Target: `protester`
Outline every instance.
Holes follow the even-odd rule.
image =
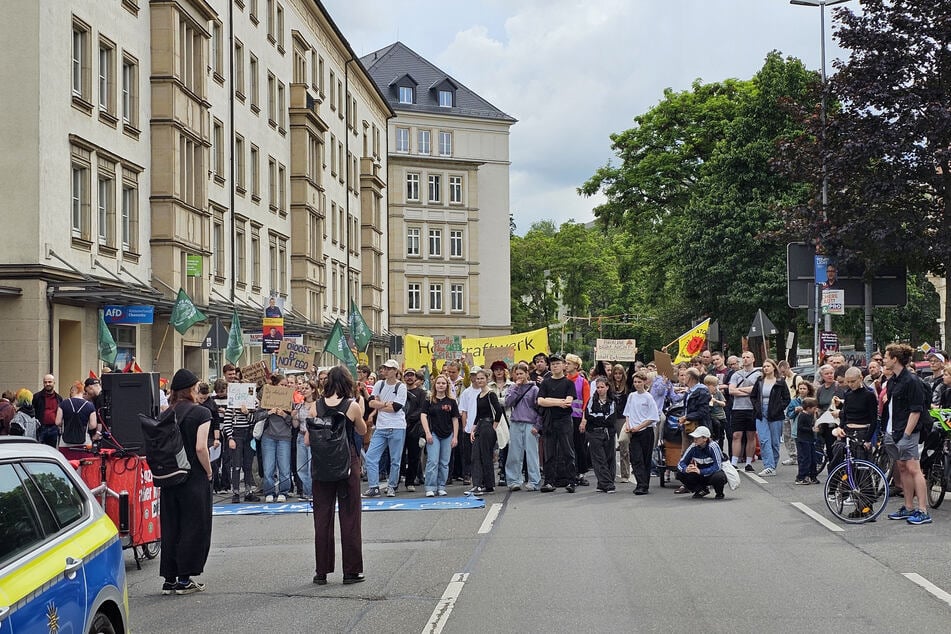
[[[636,486],[633,492],[636,496],[649,494],[650,463],[653,447],[656,446],[654,429],[659,423],[660,417],[654,397],[646,390],[651,381],[649,373],[644,371],[638,371],[633,378],[634,391],[629,394],[623,413],[626,420],[625,428],[630,438],[630,450],[633,476],[636,482]]]
[[[592,465],[597,481],[597,492],[602,493],[614,493],[616,489],[614,482],[616,473],[614,431],[615,409],[615,401],[606,377],[600,376],[594,379],[595,392],[591,397],[585,409],[580,428],[586,438]]]
[[[476,368],[472,376],[473,385],[478,391],[474,410],[469,410],[469,417],[475,416],[469,433],[472,444],[472,488],[469,492],[476,495],[494,492],[495,478],[493,459],[497,436],[496,431],[503,414],[503,408],[495,393],[488,389],[488,372],[480,368]]]
[[[514,383],[509,379],[508,367],[505,361],[497,360],[490,365],[491,376],[488,385],[489,390],[494,393],[501,403],[507,388]],[[498,466],[499,471],[498,478],[500,486],[506,486],[506,481],[505,466],[509,448],[507,438],[499,438]],[[511,411],[503,405],[503,415],[507,426],[511,420]]]
[[[710,430],[704,426],[700,426],[689,435],[693,439],[693,443],[684,453],[678,465],[677,477],[689,491],[693,492],[693,498],[701,498],[709,495],[711,485],[715,492],[715,499],[720,500],[724,498],[724,487],[727,483],[727,477],[721,467],[723,457],[719,447],[716,443],[710,442]]]
[[[754,471],[752,464],[756,447],[756,417],[754,413],[754,407],[751,397],[756,382],[760,376],[760,371],[754,368],[755,359],[753,353],[749,351],[744,351],[741,356],[742,367],[734,372],[729,383],[729,392],[733,398],[732,405],[732,418],[733,440],[732,464],[737,467],[739,456],[745,452],[745,471],[750,472]],[[746,437],[745,444],[743,438],[745,432]]]
[[[504,404],[511,412],[509,449],[505,466],[507,483],[511,491],[518,491],[523,487],[523,463],[526,467],[528,478],[524,485],[526,491],[536,491],[540,485],[541,475],[539,464],[538,445],[537,439],[541,425],[541,421],[536,408],[539,388],[531,379],[528,364],[521,362],[515,365],[513,371],[515,383],[508,387],[504,396]]]
[[[427,446],[427,462],[425,474],[426,497],[447,496],[446,486],[448,478],[451,448],[457,446],[460,423],[460,416],[457,403],[450,393],[448,379],[440,375],[435,378],[431,395],[421,414],[421,421]]]
[[[795,408],[797,412],[795,422],[797,433],[797,456],[798,470],[795,484],[799,485],[818,484],[815,449],[815,421],[818,408],[818,401],[812,396],[806,396],[800,399],[793,399],[799,401]],[[803,382],[799,387],[799,391],[802,395],[808,391],[802,388],[810,384]]]
[[[567,492],[574,493],[575,487],[574,480],[576,476],[572,438],[572,405],[576,398],[575,384],[564,376],[565,361],[559,354],[549,356],[551,376],[541,381],[537,403],[545,412],[543,419],[544,459],[544,475],[545,483],[541,488],[541,492],[553,492],[558,487],[565,487]]]
[[[614,395],[615,405],[615,437],[617,441],[617,448],[619,467],[619,481],[624,482],[630,481],[631,475],[630,448],[630,436],[625,424],[624,410],[630,390],[627,373],[622,365],[616,363],[611,369],[609,380],[610,391]]]
[[[33,439],[37,439],[40,427],[40,423],[35,417],[33,404],[34,396],[28,389],[22,388],[16,394],[14,403],[17,410],[10,422],[10,435],[15,435],[22,436]]]
[[[320,395],[319,385],[313,381],[303,383],[300,390],[303,397],[303,402],[296,407],[293,417],[294,425],[298,431],[297,439],[296,472],[301,481],[300,500],[306,502],[312,500],[312,479],[310,473],[310,464],[311,460],[309,448],[306,422],[307,418],[313,419],[316,415],[315,404],[316,400]],[[359,446],[356,451],[359,453]]]
[[[98,422],[94,405],[81,396],[84,392],[84,385],[78,381],[70,387],[70,396],[59,403],[55,420],[60,436],[59,449],[67,459],[81,459],[89,456],[85,448],[91,445],[93,436],[98,438]]]
[[[568,354],[565,357],[566,369],[565,373],[568,380],[573,382],[575,386],[576,396],[572,404],[571,413],[573,429],[572,437],[576,471],[575,484],[583,486],[589,486],[588,480],[584,477],[590,466],[586,435],[580,431],[580,425],[584,411],[590,398],[590,385],[581,373],[582,361],[578,355]]]
[[[259,456],[263,463],[264,474],[263,479],[263,491],[265,495],[265,502],[270,503],[275,501],[282,503],[286,501],[292,487],[291,464],[292,420],[291,404],[289,401],[286,408],[277,407],[265,410],[259,408],[256,413],[256,419],[266,421],[261,439]],[[276,373],[271,375],[271,383],[280,387],[288,387],[288,380],[284,374]],[[275,482],[275,472],[278,476]]]
[[[249,502],[259,502],[261,498],[254,493],[255,484],[252,469],[254,454],[251,446],[253,425],[253,413],[243,404],[239,407],[225,407],[221,430],[223,437],[227,439],[231,466],[230,480],[232,493],[232,504],[241,502],[240,494],[241,476],[244,473],[245,492],[244,501]],[[239,382],[238,373],[236,366],[229,364],[224,366],[223,372],[229,383]]]
[[[386,497],[396,497],[400,474],[400,465],[406,430],[406,414],[404,410],[407,400],[406,385],[397,379],[397,373],[400,367],[397,361],[390,359],[380,367],[386,378],[374,384],[369,406],[376,411],[376,426],[366,455],[368,488],[363,497],[381,497],[381,491],[379,486],[380,472],[380,461],[385,449],[389,449],[390,462]]]
[[[422,452],[421,442],[424,437],[421,416],[427,405],[427,392],[422,388],[416,370],[408,367],[403,373],[403,380],[406,386],[407,399],[406,410],[406,422],[407,428],[402,461],[402,474],[407,492],[415,492],[417,483],[422,484],[421,456]]]
[[[764,468],[758,475],[765,477],[774,476],[779,463],[781,436],[785,411],[790,401],[789,388],[784,378],[779,376],[776,362],[771,359],[764,359],[760,376],[754,385],[751,395],[754,406],[757,431]]]
[[[40,424],[37,440],[54,448],[58,447],[59,441],[59,429],[56,423],[57,412],[59,405],[63,399],[55,390],[55,377],[51,374],[43,376],[43,385],[41,390],[34,394],[32,404],[35,416]]]

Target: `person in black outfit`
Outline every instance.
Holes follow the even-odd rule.
[[[592,464],[597,480],[597,492],[602,493],[614,493],[616,488],[614,482],[616,474],[616,463],[614,458],[615,424],[615,400],[606,377],[598,376],[594,381],[595,389],[584,412],[580,427],[581,432],[585,434]]]
[[[472,461],[471,465],[473,488],[471,492],[476,495],[493,492],[495,484],[495,472],[493,466],[493,458],[497,437],[496,430],[503,414],[503,410],[496,394],[488,389],[488,373],[480,368],[472,377],[473,381],[473,386],[480,390],[477,399],[476,420],[471,433],[472,449]]]
[[[212,416],[208,409],[197,404],[198,378],[185,368],[176,371],[171,384],[170,408],[162,415],[174,415],[177,419],[190,468],[187,480],[181,484],[162,488],[160,499],[161,551],[160,573],[164,579],[162,593],[182,595],[204,590],[205,586],[191,578],[202,574],[210,548],[212,524],[212,498],[210,482],[212,474],[209,458],[208,439]]]
[[[816,434],[814,430],[816,417],[818,410],[818,401],[813,397],[806,397],[801,404],[801,410],[798,414],[795,423],[797,430],[797,458],[798,470],[795,484],[801,485],[818,484],[815,445]]]
[[[833,460],[829,467],[829,473],[844,460],[845,449],[844,445],[846,435],[855,435],[862,443],[862,447],[854,457],[859,458],[867,458],[866,452],[871,448],[871,441],[877,430],[877,399],[874,393],[864,385],[860,368],[851,367],[845,371],[845,383],[848,389],[842,401],[842,406],[838,413],[839,426],[831,431],[836,438],[833,447]]]
[[[424,436],[421,421],[421,415],[426,407],[426,392],[417,381],[416,371],[412,368],[407,368],[403,373],[403,381],[407,387],[406,416],[406,434],[404,444],[403,457],[401,464],[406,490],[415,493],[417,480],[421,480],[422,473],[420,460],[422,451],[419,440]]]
[[[549,357],[552,375],[542,381],[536,404],[544,410],[543,420],[544,472],[545,484],[541,487],[541,492],[551,492],[562,485],[570,494],[576,490],[573,482],[576,475],[573,445],[573,428],[571,416],[572,403],[577,397],[574,383],[565,377],[565,360],[558,354]]]

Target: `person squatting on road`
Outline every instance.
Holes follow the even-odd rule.
[[[690,437],[694,439],[693,443],[684,453],[678,465],[677,479],[681,481],[687,489],[693,493],[693,498],[701,498],[709,495],[711,485],[715,492],[715,499],[720,500],[724,498],[724,487],[727,483],[727,478],[721,467],[723,457],[719,447],[716,443],[710,442],[710,430],[704,426],[700,426],[691,433]]]

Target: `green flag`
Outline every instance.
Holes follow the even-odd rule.
[[[205,315],[195,307],[192,301],[182,288],[180,288],[178,294],[169,322],[176,330],[180,334],[184,334],[194,324],[207,319]]]
[[[356,369],[357,361],[348,345],[341,322],[337,318],[325,345],[324,351],[328,352],[346,364],[356,377]]]
[[[104,320],[103,311],[99,310],[98,340],[98,357],[107,364],[112,366],[116,359],[118,351],[116,343]]]
[[[351,299],[351,308],[349,316],[349,325],[350,333],[359,351],[365,351],[372,338],[373,334],[363,317],[355,301]]]
[[[233,313],[231,328],[229,332],[227,344],[225,351],[225,357],[229,363],[236,364],[242,355],[244,350],[243,340],[239,317],[235,309]]]

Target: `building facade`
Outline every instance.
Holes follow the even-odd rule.
[[[202,348],[211,323],[202,321],[182,335],[167,326],[177,290],[183,288],[203,313],[228,325],[234,309],[250,342],[240,363],[260,360],[261,316],[272,295],[284,304],[285,331],[319,347],[337,318],[345,322],[352,299],[376,335],[370,349],[371,362],[387,356],[386,153],[383,138],[393,112],[320,2],[313,0],[40,0],[24,3],[0,25],[0,41],[9,60],[0,71],[5,90],[0,185],[6,194],[0,205],[7,245],[0,263],[0,313],[7,325],[0,337],[4,349],[19,351],[0,360],[0,386],[37,388],[44,373],[56,373],[61,386],[99,368],[97,341],[99,312],[105,305],[153,305],[153,324],[109,326],[119,347],[119,367],[134,355],[142,368],[169,375],[184,365],[204,376],[215,376],[221,357]]]
[[[397,115],[389,123],[387,138],[388,170],[390,330],[397,334],[446,334],[476,337],[510,334],[509,165],[509,131],[515,120],[401,43],[396,43],[363,57],[362,62]]]

